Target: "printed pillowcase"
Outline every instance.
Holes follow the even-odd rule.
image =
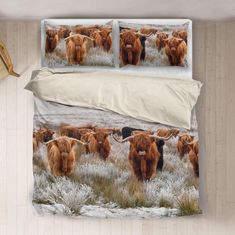
[[[91,21],[87,20],[44,20],[42,23],[42,62],[43,66],[54,68],[59,67],[84,65],[89,66],[113,66],[114,64],[112,40],[112,21],[107,21],[97,20],[97,24]]]
[[[188,61],[187,57],[188,51],[187,39],[188,35],[188,23],[176,25],[140,23],[141,24],[126,22],[128,21],[119,21],[119,28],[120,42],[119,49],[120,47],[119,64],[121,66],[131,65],[140,66],[150,66],[154,67],[161,66],[177,66],[188,67]]]

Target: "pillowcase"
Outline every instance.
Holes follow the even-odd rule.
[[[91,66],[114,66],[114,62],[112,36],[112,28],[113,22],[109,20],[44,20],[41,25],[42,45],[41,43],[42,57],[42,65],[47,67],[54,68],[69,66],[78,66],[82,65]]]
[[[136,76],[120,74],[116,72],[106,72],[54,73],[46,69],[33,72],[32,79],[25,88],[31,91],[38,97],[45,100],[63,104],[111,111],[138,119],[150,122],[156,122],[176,127],[190,129],[191,112],[195,104],[200,93],[201,84],[199,81],[182,79],[168,79],[157,77],[149,77],[142,75]]]
[[[188,53],[191,53],[191,35],[188,41],[188,36],[191,32],[191,21],[187,20],[182,24],[182,20],[174,20],[174,23],[170,20],[126,20],[124,21],[119,21],[119,32],[120,40],[119,44],[120,50],[119,62],[120,66],[130,65],[139,66],[150,66],[154,67],[161,66],[178,66],[187,67],[191,62]],[[190,48],[187,48],[189,44]]]

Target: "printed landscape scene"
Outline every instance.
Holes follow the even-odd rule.
[[[192,120],[192,129],[188,131],[139,120],[109,112],[99,110],[65,106],[49,102],[45,105],[41,100],[36,101],[36,105],[44,108],[43,112],[36,111],[34,118],[34,124],[33,145],[34,149],[33,160],[34,183],[33,204],[39,214],[58,214],[72,216],[82,216],[108,218],[119,218],[123,217],[138,218],[147,218],[181,216],[201,213],[198,202],[199,197],[198,184],[199,171],[198,166],[198,145],[197,122],[194,114]]]
[[[74,26],[68,25],[61,25],[55,26],[45,25],[45,48],[43,48],[45,56],[44,55],[43,62],[44,66],[50,67],[54,67],[73,66],[79,65],[96,66],[96,65],[103,66],[113,66],[113,58],[112,35],[112,25],[106,24],[108,25],[78,25]]]

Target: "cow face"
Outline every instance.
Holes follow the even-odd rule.
[[[70,28],[65,27],[61,27],[58,31],[59,38],[64,38],[69,37],[71,30],[68,29]]]
[[[53,41],[57,35],[57,31],[52,29],[47,29],[49,30],[46,30],[47,39],[50,41]]]
[[[36,134],[35,134],[37,139],[41,142],[47,142],[51,140],[53,136],[54,133],[56,133],[51,130],[46,128],[40,128]]]
[[[136,151],[139,156],[146,156],[149,151],[150,147],[153,142],[155,142],[155,139],[149,137],[149,135],[143,133],[139,133],[141,134],[134,135],[133,139],[130,139],[131,147]]]
[[[187,134],[179,137],[179,141],[180,141],[185,144],[190,143],[192,141],[193,141],[194,138],[195,137]]]
[[[97,132],[93,134],[94,138],[96,139],[97,143],[98,146],[102,146],[105,142],[108,136],[108,134],[102,131],[97,131]]]
[[[63,138],[60,138],[56,140],[55,139],[55,144],[56,144],[61,154],[62,153],[69,153],[71,150],[71,145],[70,140],[65,137],[61,137]]]
[[[159,32],[157,35],[157,39],[158,38],[162,41],[163,41],[168,38],[169,35],[168,34],[163,32]]]
[[[165,39],[164,41],[165,45],[167,45],[169,48],[172,55],[175,56],[177,51],[177,49],[180,44],[183,40],[184,39],[173,37],[169,39]]]

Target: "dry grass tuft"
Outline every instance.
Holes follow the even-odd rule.
[[[191,198],[189,195],[185,194],[179,199],[178,200],[178,206],[180,213],[181,216],[197,214],[199,214],[201,213],[201,209],[199,207],[198,200],[194,198]]]

